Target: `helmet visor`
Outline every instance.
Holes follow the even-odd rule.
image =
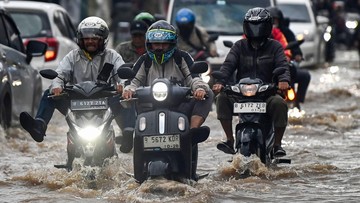
[[[262,37],[269,37],[268,35],[271,33],[272,25],[268,23],[260,22],[258,23],[244,23],[244,31],[247,37],[253,38]]]
[[[102,33],[100,32],[98,28],[84,28],[80,30],[80,38],[99,38],[103,39]]]
[[[160,29],[155,29],[153,30],[149,30],[146,34],[146,41],[149,43],[176,43],[177,37],[175,32],[170,30]]]

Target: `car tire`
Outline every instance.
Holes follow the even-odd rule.
[[[11,103],[11,99],[10,95],[11,93],[10,88],[7,84],[4,88],[4,90],[1,94],[0,107],[1,114],[0,121],[2,128],[5,130],[9,128],[11,124],[11,109],[12,111]]]

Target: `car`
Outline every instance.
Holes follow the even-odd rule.
[[[23,111],[31,112],[33,116],[37,110],[37,109],[42,93],[42,85],[40,76],[38,70],[30,65],[32,58],[44,55],[47,47],[47,44],[43,42],[32,40],[28,41],[27,46],[24,46],[20,33],[14,21],[8,13],[4,9],[0,7],[0,123],[4,130],[19,123],[19,114]]]
[[[288,18],[290,21],[290,28],[294,33],[297,39],[304,39],[304,43],[301,44],[300,47],[303,53],[304,61],[300,62],[300,66],[312,69],[321,66],[326,60],[326,41],[324,38],[325,34],[328,32],[326,28],[328,27],[329,19],[324,16],[315,16],[312,5],[312,2],[309,0],[276,0],[276,5],[283,13],[285,18]]]
[[[39,40],[48,44],[48,48],[43,58],[39,57],[32,62],[32,64],[40,69],[56,69],[59,63],[64,57],[67,54],[72,50],[78,47],[76,40],[76,30],[66,10],[61,6],[57,4],[51,3],[31,1],[0,1],[0,7],[4,7],[11,15],[17,25],[25,44],[30,40]]]
[[[273,0],[198,0],[194,1],[184,0],[170,0],[169,2],[168,11],[166,15],[166,20],[176,26],[175,20],[177,11],[182,8],[189,8],[196,14],[196,24],[197,24],[205,28],[210,35],[217,35],[218,37],[215,42],[219,56],[217,57],[208,58],[212,71],[220,69],[223,62],[230,49],[223,44],[224,41],[230,41],[235,42],[243,37],[243,27],[242,25],[245,14],[250,8],[259,7],[264,7],[264,8],[275,5]]]

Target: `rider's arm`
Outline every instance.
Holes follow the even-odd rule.
[[[282,47],[277,41],[273,41],[276,43],[273,43],[274,48],[274,52],[275,64],[274,69],[283,69],[283,67],[286,71],[283,74],[279,75],[278,80],[280,82],[286,82],[290,83],[291,78],[290,77],[290,72],[288,63]]]
[[[132,82],[124,88],[124,91],[131,90],[133,92],[135,92],[136,88],[142,85],[147,85],[145,84],[144,84],[146,80],[147,75],[146,77],[145,67],[145,63],[142,63],[134,78],[130,81]]]
[[[56,70],[57,74],[58,72],[58,77],[65,79],[66,82],[70,82],[71,80],[71,74],[74,63],[74,54],[77,52],[74,50],[72,51],[71,51],[60,61],[59,65]],[[52,80],[52,85],[51,83],[50,90],[51,90],[54,88],[62,88],[62,90],[64,86],[64,82],[60,79],[58,78],[54,78],[56,79]]]
[[[225,76],[226,79],[222,80],[216,80],[216,83],[226,84],[233,75],[238,66],[239,68],[240,66],[239,61],[241,57],[241,46],[248,46],[243,42],[245,41],[239,40],[232,46],[224,61],[224,62],[221,67],[220,70]]]

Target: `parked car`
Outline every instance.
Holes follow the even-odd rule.
[[[42,85],[40,76],[37,69],[33,68],[30,64],[33,57],[44,55],[47,46],[46,43],[38,41],[30,40],[25,48],[19,31],[14,21],[8,13],[4,9],[0,7],[0,123],[4,129],[19,123],[18,122],[20,112],[25,111],[35,113],[37,109],[42,93]]]
[[[324,38],[324,34],[328,32],[326,29],[328,27],[329,19],[323,16],[315,16],[312,6],[311,0],[276,0],[277,6],[283,13],[285,18],[288,18],[290,21],[290,29],[294,32],[298,39],[304,39],[304,43],[300,46],[302,50],[303,54],[305,60],[300,64],[302,67],[315,68],[321,65],[325,62],[326,54],[326,42]]]
[[[264,8],[275,5],[273,0],[200,0],[194,1],[184,0],[170,0],[166,20],[176,26],[175,20],[177,11],[182,8],[189,8],[196,14],[196,24],[197,24],[205,28],[210,35],[218,35],[218,39],[215,41],[219,57],[208,58],[212,70],[218,70],[224,61],[226,56],[229,52],[230,48],[224,46],[223,41],[230,41],[235,42],[243,37],[243,21],[245,14],[250,8],[257,7],[264,7]]]
[[[70,51],[78,47],[76,40],[76,30],[73,25],[67,12],[64,8],[57,4],[52,3],[29,1],[0,1],[0,7],[4,7],[10,14],[15,21],[17,25],[25,44],[27,44],[29,40],[35,39],[47,43],[48,47],[46,52],[43,58],[39,57],[32,62],[32,64],[40,69],[56,69],[61,59]]]

